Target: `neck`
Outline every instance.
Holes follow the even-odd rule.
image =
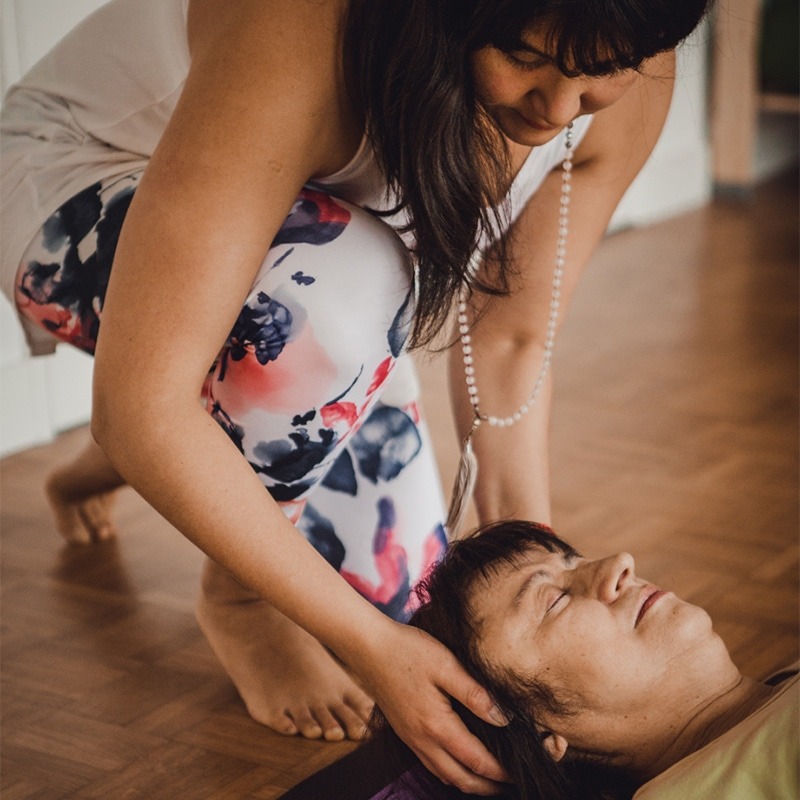
[[[644,778],[648,780],[697,750],[708,744],[734,727],[760,708],[779,687],[773,687],[747,678],[737,673],[736,679],[698,704],[681,729],[669,741],[659,757],[647,767]]]

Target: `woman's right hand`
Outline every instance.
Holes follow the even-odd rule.
[[[371,655],[356,667],[377,704],[396,733],[414,752],[426,768],[446,784],[455,786],[463,792],[486,796],[498,794],[508,779],[501,766],[480,740],[471,734],[451,706],[450,697],[455,698],[477,716],[490,724],[500,726],[508,724],[487,691],[471,677],[448,649],[429,635],[415,628],[393,623],[375,640]]]

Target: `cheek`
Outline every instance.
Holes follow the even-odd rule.
[[[486,106],[496,105],[514,99],[518,93],[517,81],[509,68],[499,61],[501,57],[496,54],[480,52],[473,57],[473,70],[476,92],[479,99]]]
[[[631,87],[636,79],[636,75],[626,76],[618,78],[605,80],[591,87],[582,97],[585,113],[595,113],[616,103]]]
[[[656,652],[663,653],[665,657],[703,643],[712,635],[712,622],[707,612],[702,608],[679,601],[665,613],[661,615],[659,626],[652,625],[652,634],[649,641]]]
[[[546,680],[550,679],[582,695],[590,693],[599,685],[606,686],[613,681],[618,673],[618,655],[620,644],[607,620],[599,619],[576,619],[562,626],[560,630],[549,636],[546,643],[542,642],[541,677]]]

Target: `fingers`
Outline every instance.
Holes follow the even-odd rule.
[[[490,694],[458,665],[454,673],[446,676],[442,683],[442,688],[452,697],[457,700],[479,718],[488,723],[500,727],[508,725],[509,721],[494,701]]]
[[[400,633],[404,645],[391,647],[393,671],[382,671],[383,683],[374,683],[372,687],[379,705],[388,721],[398,735],[414,752],[426,768],[445,783],[465,792],[480,796],[499,794],[508,778],[501,765],[477,737],[470,733],[452,707],[450,697],[456,699],[480,718],[494,725],[507,724],[486,690],[470,677],[452,653],[439,642],[416,629],[406,629]]]
[[[462,791],[482,795],[496,795],[502,788],[502,783],[509,781],[508,776],[500,764],[479,739],[469,732],[447,702],[439,717],[435,731],[431,731],[431,737],[436,741],[434,747],[426,748],[424,752],[412,747],[428,769],[447,784],[456,786]]]
[[[438,777],[444,784],[453,786],[465,794],[481,796],[493,796],[499,794],[504,788],[501,782],[494,782],[468,769],[445,751],[440,751],[432,756],[423,756],[418,754],[422,763],[430,772]]]

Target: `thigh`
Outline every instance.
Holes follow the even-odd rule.
[[[386,392],[359,429],[347,442],[332,468],[310,496],[298,526],[306,536],[363,596],[394,619],[406,621],[416,604],[414,588],[441,556],[446,544],[444,526],[445,506],[433,451],[420,409],[416,379],[409,358],[404,356],[393,374]]]
[[[311,492],[318,489],[320,510],[309,509],[301,526],[338,569],[369,582],[388,560],[372,561],[375,531],[393,529],[400,518],[409,584],[413,584],[430,559],[427,549],[438,541],[441,512],[435,468],[416,409],[416,395],[391,403],[377,404],[403,350],[413,311],[412,274],[408,254],[400,239],[385,223],[359,208],[315,191],[304,190],[271,246],[256,277],[238,319],[209,372],[202,398],[208,411],[229,436],[291,520],[298,522]],[[120,231],[140,176],[134,175],[120,181],[90,187],[56,211],[27,251],[17,276],[17,304],[22,314],[62,340],[93,354],[102,318],[103,303]],[[352,530],[347,541],[348,559],[339,558],[337,546],[326,548],[309,523],[315,513],[336,519],[336,531]],[[321,484],[333,467],[351,462],[364,486],[356,499],[340,491]],[[424,486],[429,505],[418,502]],[[353,525],[343,526],[342,517],[351,517]]]
[[[387,225],[361,209],[314,191],[304,191],[265,259],[239,317],[210,374],[204,391],[208,410],[223,427],[290,519],[297,521],[310,491],[326,476],[350,436],[364,423],[377,401],[404,345],[413,304],[412,276],[407,252],[400,239]]]
[[[141,171],[120,179],[92,185],[65,203],[46,222],[23,256],[16,278],[15,301],[20,314],[36,325],[48,331],[59,340],[73,345],[89,353],[94,354],[105,295],[122,224],[141,176]]]

